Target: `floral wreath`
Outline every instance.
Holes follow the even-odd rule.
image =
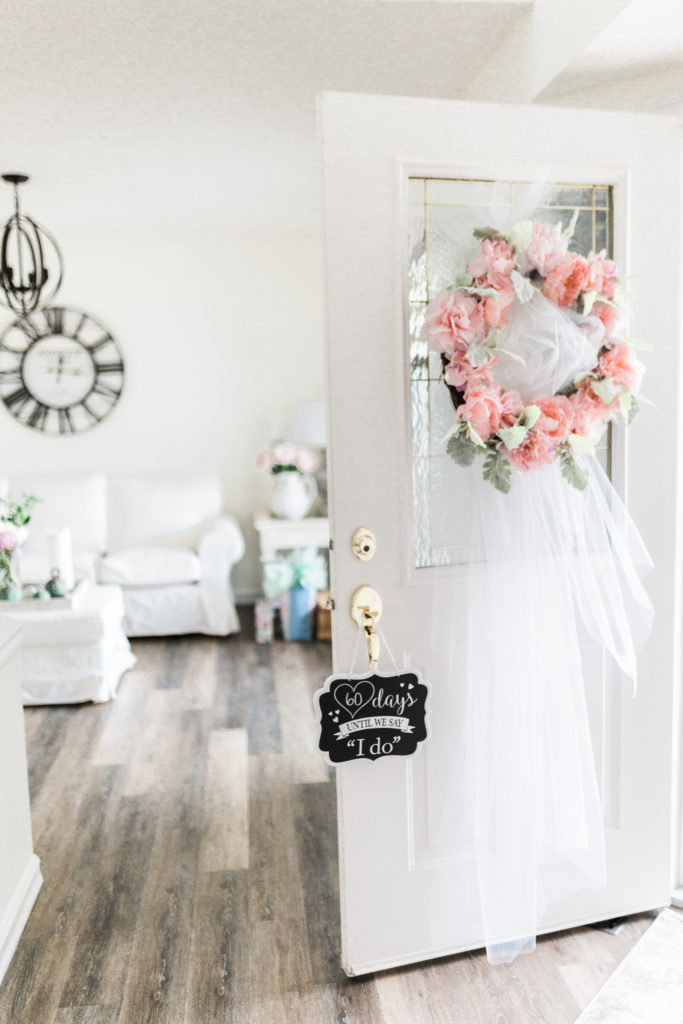
[[[561,224],[526,221],[516,224],[506,236],[488,227],[473,231],[480,250],[455,281],[454,287],[439,294],[427,307],[425,333],[431,348],[442,355],[443,377],[455,409],[455,422],[445,439],[448,454],[460,465],[470,465],[478,454],[484,455],[483,477],[505,494],[510,490],[512,468],[521,473],[553,463],[557,457],[566,481],[582,491],[589,477],[578,456],[593,450],[608,423],[620,415],[629,424],[638,410],[637,397],[644,369],[634,352],[634,342],[627,338],[626,294],[618,287],[616,263],[602,252],[584,257],[568,249],[577,216],[563,233]],[[561,316],[593,336],[597,360],[594,366],[574,377],[555,393],[535,396],[532,401],[524,401],[516,388],[503,388],[493,373],[501,353],[524,362],[503,348],[510,311],[540,294],[557,308]]]

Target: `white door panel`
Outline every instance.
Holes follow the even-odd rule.
[[[430,635],[430,609],[441,585],[452,586],[469,532],[467,471],[463,471],[462,502],[446,522],[439,500],[438,445],[449,412],[444,391],[411,380],[411,314],[416,317],[415,274],[408,274],[424,180],[444,179],[443,193],[466,187],[470,203],[476,181],[521,182],[546,174],[552,182],[611,191],[609,230],[612,252],[635,297],[633,335],[653,343],[644,392],[655,405],[645,406],[627,436],[615,430],[611,449],[612,477],[643,535],[656,567],[645,582],[656,609],[655,629],[641,657],[641,682],[637,699],[599,649],[588,645],[584,653],[587,697],[598,779],[604,804],[609,882],[605,891],[585,890],[550,908],[541,930],[550,930],[669,903],[671,859],[676,513],[676,424],[678,395],[680,127],[671,119],[597,112],[366,96],[326,94],[321,101],[325,188],[325,232],[330,425],[331,528],[334,539],[333,586],[337,610],[332,618],[335,671],[349,668],[356,633],[347,610],[350,595],[361,582],[376,587],[385,605],[382,627],[398,661],[419,669],[432,685],[430,738],[415,758],[346,764],[338,769],[339,819],[344,967],[354,974],[482,945],[471,827],[457,763],[463,752],[457,741],[462,694],[456,682],[449,687]],[[349,538],[358,525],[369,526],[377,536],[377,555],[365,565],[353,559]],[[457,202],[440,216],[442,234],[458,231]]]

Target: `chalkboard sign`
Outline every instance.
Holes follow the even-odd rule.
[[[320,723],[319,747],[328,763],[332,765],[361,758],[373,760],[388,756],[411,756],[416,752],[419,743],[427,738],[426,716],[429,687],[415,671],[399,675],[378,673],[363,675],[332,676],[327,679],[323,688],[316,693],[314,700]]]

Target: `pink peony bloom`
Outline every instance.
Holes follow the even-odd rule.
[[[606,423],[615,412],[614,403],[606,405],[590,391],[589,384],[581,386],[577,392],[570,396],[569,400],[572,406],[574,417],[572,431],[580,436],[596,438],[601,435]]]
[[[508,458],[515,469],[522,472],[548,465],[554,460],[555,453],[554,444],[549,438],[534,427],[530,430],[525,439],[518,447],[508,453]]]
[[[507,311],[515,300],[515,294],[511,285],[508,283],[497,289],[497,293],[495,297],[487,297],[482,300],[483,312],[485,322],[488,328],[497,328],[503,325],[507,322]]]
[[[432,348],[451,357],[457,349],[464,350],[471,342],[483,338],[486,328],[478,300],[459,291],[445,291],[428,305],[425,329]]]
[[[514,248],[507,242],[501,239],[487,239],[480,241],[480,254],[472,259],[467,266],[467,271],[479,284],[489,283],[496,287],[502,285],[509,276],[515,265],[515,259]]]
[[[458,408],[459,419],[470,423],[484,442],[500,428],[503,411],[502,397],[499,385],[476,382],[467,387],[465,394],[465,403]]]
[[[2,530],[0,533],[0,551],[9,552],[13,551],[17,545],[17,536],[15,532],[8,530]]]
[[[523,411],[524,407],[524,403],[518,391],[511,389],[503,392],[501,399],[502,410],[501,423],[501,427],[509,427],[514,424]]]
[[[543,277],[546,277],[567,255],[568,241],[562,234],[558,226],[540,222],[534,222],[532,229],[531,241],[520,256],[520,268],[525,275],[534,269]]]
[[[618,307],[605,303],[598,302],[593,306],[592,314],[599,317],[605,329],[605,341],[615,343],[625,341],[628,333],[628,318],[624,310]]]
[[[535,403],[541,411],[541,415],[537,421],[534,428],[539,433],[544,435],[556,445],[563,443],[572,431],[574,419],[574,411],[571,403],[567,397],[559,395],[538,399]]]
[[[604,249],[598,254],[590,253],[588,257],[587,279],[584,290],[595,291],[602,296],[609,299],[613,298],[616,281],[616,262],[606,257],[606,253]]]
[[[628,344],[622,343],[613,346],[601,355],[599,359],[599,368],[604,377],[611,379],[614,383],[637,391],[641,384],[644,367]]]
[[[560,307],[568,307],[574,303],[585,286],[587,275],[587,263],[585,258],[572,252],[556,266],[548,275],[544,281],[542,291],[546,297]]]
[[[484,364],[476,368],[472,366],[463,352],[455,352],[444,371],[445,380],[448,385],[462,390],[468,382],[488,383],[491,379],[491,370],[497,361],[497,357],[494,353],[489,356]]]

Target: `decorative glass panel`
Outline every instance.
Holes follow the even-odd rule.
[[[455,466],[445,452],[443,438],[453,421],[453,409],[441,376],[441,361],[421,337],[426,304],[445,288],[452,287],[454,275],[463,268],[457,266],[458,254],[472,248],[472,211],[481,210],[481,226],[488,224],[492,205],[506,204],[525,183],[454,179],[410,178],[408,189],[408,213],[409,253],[408,282],[413,460],[414,565],[419,568],[457,564],[467,560],[470,528],[471,472],[481,473],[481,461],[467,469]],[[611,187],[559,183],[546,189],[544,204],[535,208],[534,219],[567,225],[576,212],[577,218],[571,248],[585,255],[605,249],[611,257],[613,208]],[[608,474],[611,469],[611,425],[597,454]],[[458,472],[458,501],[453,508],[453,486],[446,486],[453,472]]]

